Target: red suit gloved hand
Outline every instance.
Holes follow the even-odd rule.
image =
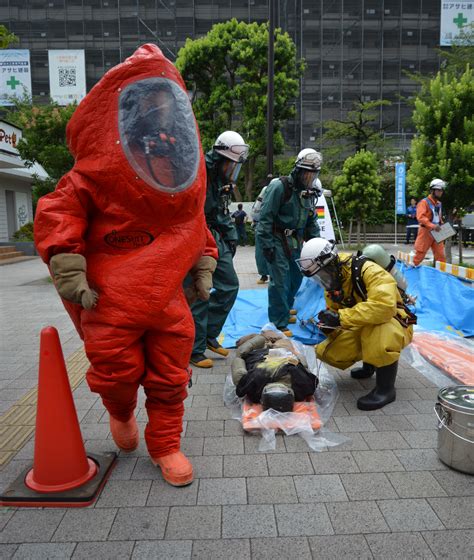
[[[86,276],[86,272],[87,266],[85,257],[81,254],[67,253],[61,253],[52,257],[49,264],[54,283],[58,292],[62,298],[70,302],[81,305],[86,309],[90,310],[97,304],[98,294],[89,287]]]
[[[340,318],[338,313],[332,310],[326,309],[318,313],[318,327],[325,335],[329,334],[339,327],[340,327]]]
[[[202,256],[190,272],[193,280],[193,284],[185,289],[185,295],[189,305],[193,303],[198,299],[205,301],[209,300],[210,295],[210,291],[212,288],[212,275],[216,268],[217,262],[213,257],[207,256]]]

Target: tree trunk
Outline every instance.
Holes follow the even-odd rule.
[[[359,218],[357,221],[357,248],[360,249],[360,242],[361,226],[361,222]]]
[[[462,265],[463,261],[463,231],[461,223],[459,223],[458,230],[458,249],[459,261],[459,265]]]
[[[242,195],[239,189],[236,187],[233,192],[234,194],[235,201],[240,202],[244,201],[243,200]]]
[[[249,158],[246,166],[245,167],[245,197],[247,201],[253,201],[253,183],[256,160],[255,156]]]
[[[366,224],[365,220],[364,219],[363,226],[363,235],[364,247],[367,243],[367,239]]]
[[[350,220],[349,227],[348,240],[348,244],[350,247],[352,240],[353,222],[353,221],[352,217]]]

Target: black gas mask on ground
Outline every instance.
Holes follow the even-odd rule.
[[[293,411],[294,401],[295,403],[295,397],[293,389],[287,384],[277,382],[268,384],[263,388],[261,402],[263,410],[272,409],[278,412],[289,412]]]

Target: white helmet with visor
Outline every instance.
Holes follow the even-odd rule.
[[[244,141],[241,135],[234,131],[225,131],[218,136],[213,147],[214,151],[225,159],[221,164],[221,171],[224,180],[234,183],[236,182],[242,165],[247,159],[249,151],[249,146]]]

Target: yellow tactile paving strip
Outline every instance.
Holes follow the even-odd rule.
[[[22,398],[18,401],[5,413],[0,418],[0,466],[7,464],[19,451],[35,430],[36,409],[37,399],[37,387],[32,389]],[[66,363],[71,389],[73,390],[84,380],[89,364],[83,348],[72,354],[67,360]]]

